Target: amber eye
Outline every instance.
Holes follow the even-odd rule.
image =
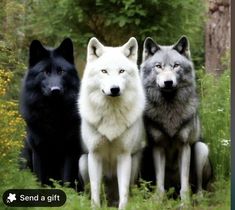
[[[107,70],[103,69],[102,68],[101,72],[107,74],[108,73]]]
[[[155,67],[157,68],[161,68],[163,67],[159,64],[156,64]]]
[[[120,73],[124,73],[125,71],[126,70],[122,69],[118,72]]]
[[[175,64],[174,64],[173,68],[175,68],[179,67],[179,64],[177,63]]]

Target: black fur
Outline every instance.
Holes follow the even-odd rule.
[[[79,131],[80,120],[77,109],[77,100],[80,82],[77,72],[74,65],[73,46],[71,39],[67,38],[61,44],[58,48],[50,49],[45,47],[37,40],[32,41],[29,51],[29,68],[24,79],[21,95],[21,113],[27,125],[27,136],[22,153],[22,157],[26,159],[24,167],[29,167],[35,173],[42,184],[51,184],[49,178],[62,181],[62,184],[69,182],[70,186],[74,186],[75,181],[78,177],[78,161],[81,151]]]

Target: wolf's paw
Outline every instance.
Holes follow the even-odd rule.
[[[203,199],[204,195],[203,196],[203,191],[201,190],[197,192],[196,197],[199,199]]]
[[[165,195],[165,190],[163,189],[157,189],[156,194],[156,200],[161,203],[163,202]]]
[[[181,204],[181,209],[189,209],[190,203],[191,203],[190,200],[190,194],[189,190],[180,190]]]
[[[201,190],[199,191],[195,194],[193,195],[192,200],[192,204],[195,205],[200,204],[203,200],[204,198],[203,191]]]
[[[190,195],[189,190],[180,190],[180,196],[182,201],[186,202],[190,200]]]
[[[123,202],[119,203],[119,205],[118,210],[125,210],[126,204],[128,203],[124,202]]]
[[[91,208],[92,210],[96,210],[100,208],[101,206],[100,207],[100,202],[96,202],[92,200],[91,203]]]
[[[190,203],[185,202],[181,201],[180,206],[179,204],[178,210],[190,210]]]

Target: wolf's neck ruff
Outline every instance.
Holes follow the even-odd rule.
[[[155,92],[157,93],[154,98],[150,98],[150,94],[147,94],[148,101],[147,102],[145,114],[148,120],[152,121],[158,127],[168,136],[172,138],[172,137],[176,135],[180,127],[197,113],[198,105],[198,100],[196,96],[195,87],[188,86],[190,87],[181,88],[180,91],[175,91],[173,99],[171,93],[164,93],[165,95],[159,90]]]
[[[142,116],[142,112],[144,105],[143,96],[137,94],[132,98],[128,98],[123,95],[115,98],[108,96],[102,96],[98,93],[93,92],[89,94],[90,97],[86,99],[90,101],[87,103],[90,111],[89,115],[84,116],[85,119],[97,129],[100,134],[104,136],[110,141],[111,141],[118,137],[122,135],[124,131],[128,128],[138,119]],[[97,94],[103,98],[101,103],[99,105],[97,100],[92,100]],[[134,101],[139,99],[140,97],[143,102],[142,104],[136,104]],[[111,128],[113,129],[107,129],[107,127]]]
[[[177,90],[175,89],[170,91],[161,90],[161,95],[164,99],[162,100],[165,100],[167,102],[172,102],[174,100],[177,93]]]
[[[138,46],[137,41],[132,37],[127,43],[120,47],[109,47],[103,46],[97,39],[93,38],[89,42],[88,47],[87,64],[84,72],[84,76],[82,81],[80,101],[80,112],[83,118],[90,124],[103,136],[105,136],[110,142],[119,137],[141,117],[144,110],[144,92],[142,87],[136,62],[137,62],[137,50]],[[139,100],[139,104],[135,102]]]

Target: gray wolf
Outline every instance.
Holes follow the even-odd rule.
[[[35,173],[42,184],[51,184],[50,179],[61,180],[63,184],[69,182],[72,187],[77,179],[78,165],[78,161],[80,153],[80,148],[78,128],[80,123],[80,119],[77,110],[77,97],[79,89],[79,78],[74,64],[73,47],[72,41],[67,37],[57,48],[49,48],[45,47],[37,40],[32,41],[29,51],[29,67],[23,82],[21,94],[21,113],[27,125],[27,138],[23,149],[22,156],[26,161],[22,167],[29,167]]]
[[[82,137],[85,151],[89,154],[85,154],[80,158],[79,165],[80,171],[85,182],[90,181],[91,189],[91,200],[94,207],[100,207],[100,190],[101,182],[103,175],[106,184],[110,184],[107,188],[107,196],[115,194],[114,190],[119,192],[119,209],[124,209],[128,201],[129,187],[130,183],[134,182],[137,176],[141,152],[145,142],[145,135],[142,115],[144,110],[145,100],[144,91],[141,82],[139,72],[137,66],[137,55],[138,45],[135,38],[130,38],[128,42],[122,46],[118,47],[108,47],[101,44],[96,38],[92,38],[88,43],[87,52],[87,62],[81,84],[81,90],[79,100],[79,109],[81,116],[82,123],[81,128]],[[109,204],[114,204],[112,197]],[[117,180],[117,184],[113,183]]]
[[[206,185],[212,174],[212,169],[208,158],[209,152],[208,146],[204,143],[200,141],[201,136],[199,116],[198,115],[198,98],[196,94],[195,73],[192,61],[190,55],[189,42],[187,37],[183,36],[173,46],[161,46],[154,42],[151,38],[147,38],[144,43],[143,52],[143,60],[141,66],[141,76],[146,95],[145,121],[145,125],[148,138],[148,146],[143,155],[149,157],[142,160],[145,167],[142,171],[142,178],[157,182],[157,192],[159,197],[162,197],[166,189],[173,187],[179,190],[180,197],[183,201],[187,201],[189,197],[190,186],[200,193],[202,189],[206,187]],[[152,161],[154,168],[154,176],[150,173],[147,165]]]

